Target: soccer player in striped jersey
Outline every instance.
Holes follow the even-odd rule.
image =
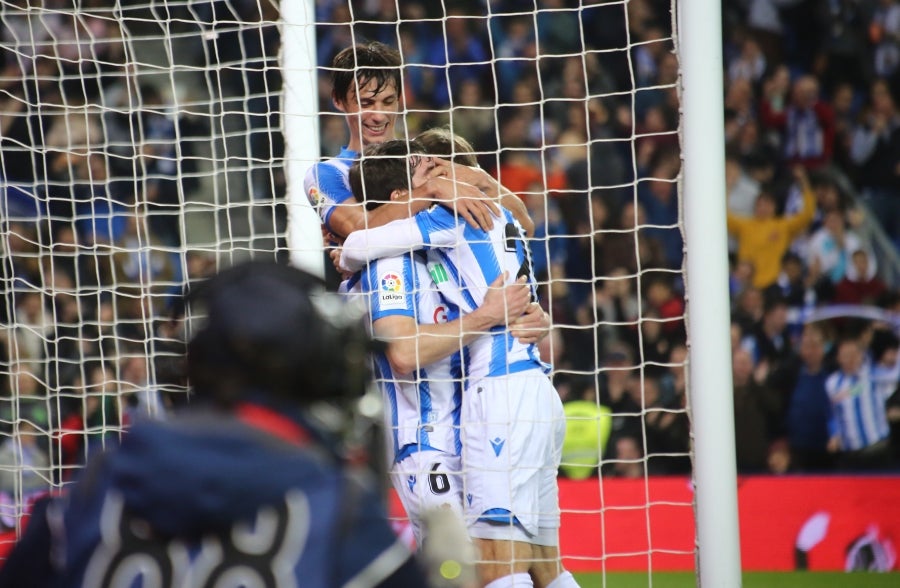
[[[462,519],[463,500],[460,458],[460,408],[463,380],[462,366],[467,344],[479,335],[522,314],[529,302],[529,289],[523,280],[501,290],[499,278],[482,305],[472,313],[460,317],[457,307],[445,301],[436,288],[425,263],[422,252],[374,260],[347,283],[347,296],[365,305],[371,317],[373,336],[389,343],[386,350],[375,354],[376,379],[384,395],[391,481],[408,515],[418,546],[423,544],[422,518],[429,509],[448,508]]]
[[[476,186],[452,182],[443,177],[445,170],[438,170],[417,188],[406,201],[368,214],[353,195],[347,181],[348,169],[359,156],[365,146],[392,139],[401,105],[401,57],[397,50],[377,41],[346,48],[337,54],[332,63],[332,99],[336,109],[345,116],[349,132],[349,140],[338,155],[315,164],[307,172],[304,179],[304,192],[319,215],[331,242],[339,241],[354,230],[382,225],[391,220],[406,217],[431,205],[434,199],[449,202],[459,199],[455,206],[462,217],[475,226],[490,227],[493,223],[492,214],[498,214],[498,209]]]
[[[468,347],[461,415],[463,458],[464,505],[469,532],[481,550],[481,575],[488,588],[534,585],[551,588],[578,586],[573,577],[561,567],[558,548],[559,518],[557,472],[560,461],[565,422],[561,400],[546,375],[549,367],[541,362],[535,345],[519,342],[503,325],[475,339]],[[472,228],[443,207],[433,207],[409,219],[399,220],[378,228],[351,233],[343,245],[340,266],[354,272],[372,260],[410,250],[426,252],[428,269],[442,295],[465,315],[483,305],[490,286],[499,276],[510,282],[525,276],[534,294],[534,279],[522,228],[509,211],[488,231]],[[392,199],[403,199],[421,165],[429,165],[429,158],[421,153],[403,157],[410,147],[405,142],[389,141],[368,149],[364,158],[350,169],[352,191],[372,208]]]

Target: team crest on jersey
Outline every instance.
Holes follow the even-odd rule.
[[[380,279],[380,304],[382,309],[403,308],[406,306],[406,295],[404,289],[402,277],[398,273],[389,272],[382,275]]]

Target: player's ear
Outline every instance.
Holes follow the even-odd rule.
[[[404,201],[408,199],[409,194],[408,190],[402,189],[396,189],[391,192],[390,197],[391,201]]]
[[[342,98],[333,93],[332,96],[332,102],[335,108],[340,112],[345,113],[346,111],[346,101]]]

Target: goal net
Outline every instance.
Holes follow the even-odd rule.
[[[69,482],[89,451],[115,441],[135,418],[161,418],[188,399],[177,369],[180,335],[173,323],[184,287],[221,266],[246,257],[291,257],[304,247],[322,258],[319,226],[310,223],[301,174],[320,157],[334,157],[347,142],[347,120],[332,106],[329,65],[337,51],[354,43],[377,40],[401,49],[403,100],[396,136],[404,139],[441,125],[473,144],[480,166],[523,200],[536,227],[530,243],[542,304],[553,322],[540,347],[566,408],[568,433],[560,476],[564,564],[577,571],[692,569],[694,558],[681,229],[678,76],[671,1],[355,2],[336,0],[315,3],[315,25],[285,22],[275,0],[55,2],[3,2],[0,14],[0,142],[2,283],[0,381],[0,524],[14,536],[33,496]]]

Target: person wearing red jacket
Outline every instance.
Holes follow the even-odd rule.
[[[795,80],[791,89],[791,99],[789,103],[784,98],[783,87],[767,82],[764,88],[764,96],[760,106],[760,118],[765,127],[779,132],[781,136],[781,147],[785,162],[789,166],[799,164],[810,170],[824,167],[832,161],[835,137],[835,115],[831,105],[820,99],[818,79],[811,75],[804,75]]]

